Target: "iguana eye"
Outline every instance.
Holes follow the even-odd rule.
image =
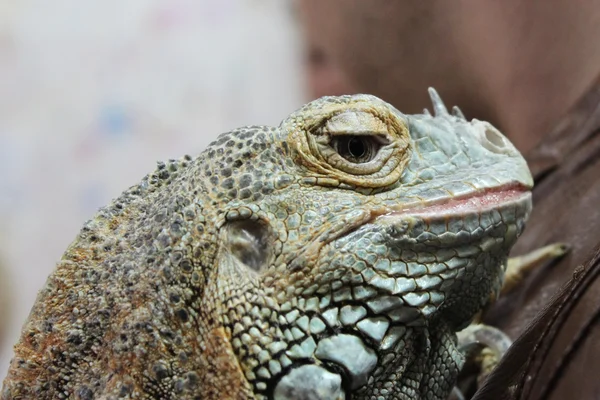
[[[359,164],[369,162],[375,158],[380,147],[380,143],[372,137],[353,135],[345,135],[332,138],[332,146],[341,157],[353,163]]]
[[[408,122],[403,115],[382,101],[369,96],[359,96],[351,99],[343,97],[336,101],[326,98],[314,102],[301,111],[299,116],[293,115],[283,122],[281,129],[290,133],[289,140],[294,149],[292,153],[295,162],[301,166],[306,178],[303,182],[325,186],[333,186],[341,188],[360,188],[370,192],[375,189],[381,189],[398,182],[411,155],[411,141]]]

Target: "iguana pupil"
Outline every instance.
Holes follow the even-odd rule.
[[[352,135],[347,135],[336,139],[336,147],[339,154],[348,161],[355,163],[365,163],[371,161],[377,153],[376,144],[371,137]]]
[[[348,150],[351,155],[356,158],[361,158],[366,152],[366,144],[361,140],[359,138],[353,137],[348,142]]]

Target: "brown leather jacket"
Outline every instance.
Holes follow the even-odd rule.
[[[533,193],[534,209],[525,232],[516,245],[515,254],[520,254],[553,242],[568,242],[572,249],[565,258],[538,271],[528,278],[520,288],[498,304],[487,317],[487,322],[499,327],[517,340],[499,366],[473,399],[525,399],[529,400],[580,399],[600,399],[600,81],[527,158],[536,180],[536,186]]]

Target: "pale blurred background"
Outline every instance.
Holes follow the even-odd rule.
[[[199,152],[220,133],[242,125],[277,123],[306,100],[301,67],[301,47],[291,2],[282,0],[91,0],[83,2],[79,0],[2,0],[0,4],[0,266],[0,322],[0,362],[0,381],[4,378],[20,328],[48,274],[85,221],[98,209],[154,169],[156,161]],[[1,305],[9,287],[11,295],[9,313]]]

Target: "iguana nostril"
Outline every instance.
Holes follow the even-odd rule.
[[[488,128],[485,132],[485,137],[490,143],[499,148],[504,148],[506,144],[504,138],[500,133],[495,130]]]
[[[473,131],[479,142],[485,149],[493,153],[509,155],[519,155],[516,150],[504,136],[500,131],[487,122],[474,119],[472,122]]]
[[[245,265],[258,272],[267,265],[269,254],[269,240],[268,229],[263,223],[249,220],[233,221],[228,227],[228,244],[232,255]]]

